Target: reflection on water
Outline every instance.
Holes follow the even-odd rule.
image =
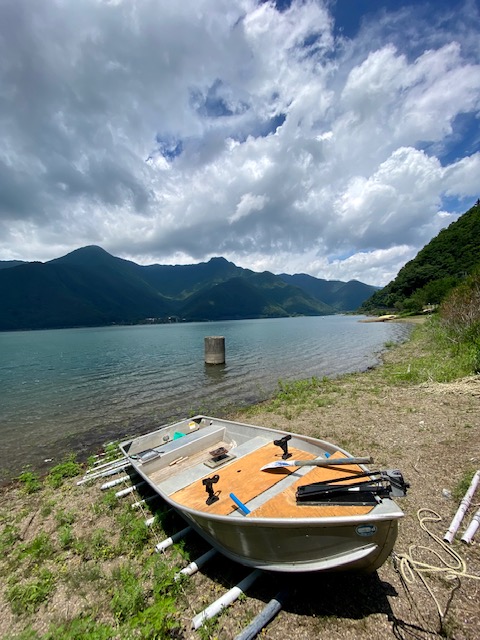
[[[225,378],[228,374],[228,368],[226,363],[218,364],[214,365],[205,363],[204,368],[205,374],[208,379],[215,383]]]
[[[172,419],[200,412],[216,415],[233,405],[242,406],[263,400],[278,388],[278,381],[337,375],[365,369],[376,364],[378,355],[386,342],[400,341],[408,335],[409,326],[398,323],[361,323],[353,315],[323,317],[275,319],[165,325],[0,333],[0,434],[3,442],[0,451],[0,479],[16,474],[28,463],[38,468],[46,457],[57,459],[69,450],[84,454],[107,441],[147,431]],[[225,336],[226,363],[222,365],[206,365],[204,361],[204,336],[213,335],[212,328],[215,334]]]

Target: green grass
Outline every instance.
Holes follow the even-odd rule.
[[[273,413],[278,411],[288,419],[293,419],[298,416],[301,411],[309,408],[313,409],[324,406],[328,406],[334,403],[334,395],[338,390],[337,385],[331,380],[325,377],[321,379],[316,377],[295,381],[290,381],[278,380],[278,391],[270,401],[259,406],[253,406],[245,411],[252,416],[256,412],[266,410]]]
[[[18,479],[23,486],[24,490],[27,494],[38,492],[41,488],[42,484],[37,474],[26,468],[20,475]]]
[[[90,588],[92,584],[96,585],[96,589],[104,591],[106,587],[107,579],[103,570],[102,565],[97,562],[93,561],[84,561],[70,570],[64,575],[65,583],[71,592],[80,595],[84,595],[86,591]]]
[[[60,626],[52,625],[49,631],[41,640],[110,640],[117,637],[116,629],[112,626],[95,620],[88,617],[78,617]]]
[[[43,602],[48,598],[55,588],[55,579],[53,573],[43,568],[37,575],[24,582],[12,581],[13,583],[6,589],[6,597],[11,606],[12,612],[18,615],[35,613]]]
[[[111,573],[114,586],[111,602],[112,613],[119,624],[127,625],[132,630],[141,629],[141,638],[154,640],[158,638],[175,638],[175,633],[181,626],[177,610],[176,601],[183,586],[173,578],[177,569],[169,566],[159,555],[154,555],[146,564],[144,570],[141,574],[129,562],[117,568]]]
[[[62,524],[58,531],[58,539],[61,549],[71,549],[74,545],[75,539],[75,535],[74,535],[72,526],[69,524]]]
[[[147,594],[143,585],[143,581],[137,574],[130,564],[126,564],[114,569],[112,576],[114,585],[113,594],[111,601],[111,608],[114,616],[117,621],[124,622],[144,609],[147,599]]]
[[[450,335],[442,326],[437,318],[431,318],[428,322],[415,328],[412,333],[408,346],[412,353],[412,357],[407,363],[397,364],[386,364],[382,369],[382,375],[392,384],[403,382],[418,384],[426,382],[449,382],[475,373],[476,359],[478,351],[474,345],[468,342],[452,341]]]
[[[67,525],[72,525],[76,519],[76,515],[74,511],[65,511],[64,509],[60,509],[56,514],[55,518],[60,526]]]
[[[55,550],[50,536],[45,532],[39,532],[29,543],[24,543],[20,546],[18,559],[22,560],[23,559],[28,559],[33,562],[39,564],[46,560],[50,559],[54,556]]]
[[[151,528],[147,527],[143,519],[132,517],[131,509],[128,503],[125,509],[118,514],[117,518],[121,531],[121,545],[124,554],[134,554],[143,549],[151,540]],[[153,542],[150,543],[153,547]]]
[[[452,495],[454,499],[459,503],[464,497],[469,488],[476,470],[470,469],[471,470],[466,470],[452,491]]]
[[[0,532],[0,553],[7,556],[14,546],[16,542],[20,539],[19,530],[17,526],[10,522],[6,522],[3,526]]]
[[[75,461],[75,456],[69,455],[65,461],[53,467],[50,471],[46,478],[46,483],[53,488],[60,488],[66,479],[76,477],[81,473],[82,469],[81,465]]]

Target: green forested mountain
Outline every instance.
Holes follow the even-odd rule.
[[[162,316],[171,314],[170,303],[145,283],[128,277],[120,270],[116,273],[107,262],[101,266],[93,267],[72,264],[60,260],[46,263],[30,263],[0,271],[0,330],[34,329],[105,325],[120,322],[138,322],[149,316]]]
[[[22,264],[26,264],[25,262],[16,260],[10,260],[8,261],[0,261],[0,269],[4,269],[19,266]]]
[[[368,313],[379,310],[420,311],[424,305],[440,303],[447,293],[467,276],[480,266],[480,200],[475,205],[447,228],[443,230],[424,247],[416,256],[401,269],[395,279],[364,302],[360,309]]]
[[[294,275],[282,274],[280,276],[286,283],[300,288],[315,298],[321,300],[337,311],[355,310],[379,288],[374,286],[368,285],[355,280],[345,282],[333,280],[329,281],[315,278],[307,274],[296,274]]]
[[[209,262],[190,265],[155,265],[140,267],[144,280],[153,286],[156,290],[161,291],[164,295],[179,299],[185,299],[194,293],[204,288],[236,277],[247,276],[251,271],[241,268],[222,258],[212,258]]]
[[[217,320],[266,317],[285,317],[295,315],[327,315],[333,312],[331,307],[305,294],[301,289],[287,285],[276,276],[270,273],[256,274],[251,272],[246,276],[238,276],[217,284],[210,288],[207,295],[202,291],[191,296],[182,308],[183,315],[193,320]]]
[[[302,279],[296,284],[268,272],[258,273],[238,267],[223,258],[214,258],[205,264],[172,266],[156,265],[144,266],[112,256],[99,247],[89,246],[74,251],[64,256],[45,263],[0,263],[0,330],[14,330],[87,326],[179,320],[210,320],[332,314],[338,311],[352,311],[358,304],[357,296],[348,294],[351,283],[334,283],[339,292],[337,298],[330,290],[327,303],[317,296],[313,282],[318,282],[318,291],[322,291],[322,281],[308,277],[308,287],[302,286]],[[369,293],[370,287],[356,282],[354,289],[365,287]]]

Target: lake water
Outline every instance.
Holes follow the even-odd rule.
[[[278,389],[278,381],[337,375],[364,370],[378,363],[378,357],[387,342],[399,342],[407,338],[410,327],[403,323],[361,323],[359,316],[326,316],[201,323],[0,333],[0,482],[17,475],[28,464],[40,470],[49,466],[44,460],[61,461],[66,452],[74,452],[84,457],[98,446],[110,440],[145,432],[170,420],[200,413],[219,415],[233,405],[244,406],[268,398]],[[213,366],[204,364],[204,336],[225,336],[226,364]]]

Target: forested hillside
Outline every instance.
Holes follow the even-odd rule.
[[[400,270],[396,278],[385,287],[377,292],[362,304],[361,310],[367,313],[389,310],[419,312],[424,306],[439,304],[452,289],[459,284],[470,274],[480,267],[480,200],[475,205],[447,228],[443,230],[424,247],[417,255]]]

